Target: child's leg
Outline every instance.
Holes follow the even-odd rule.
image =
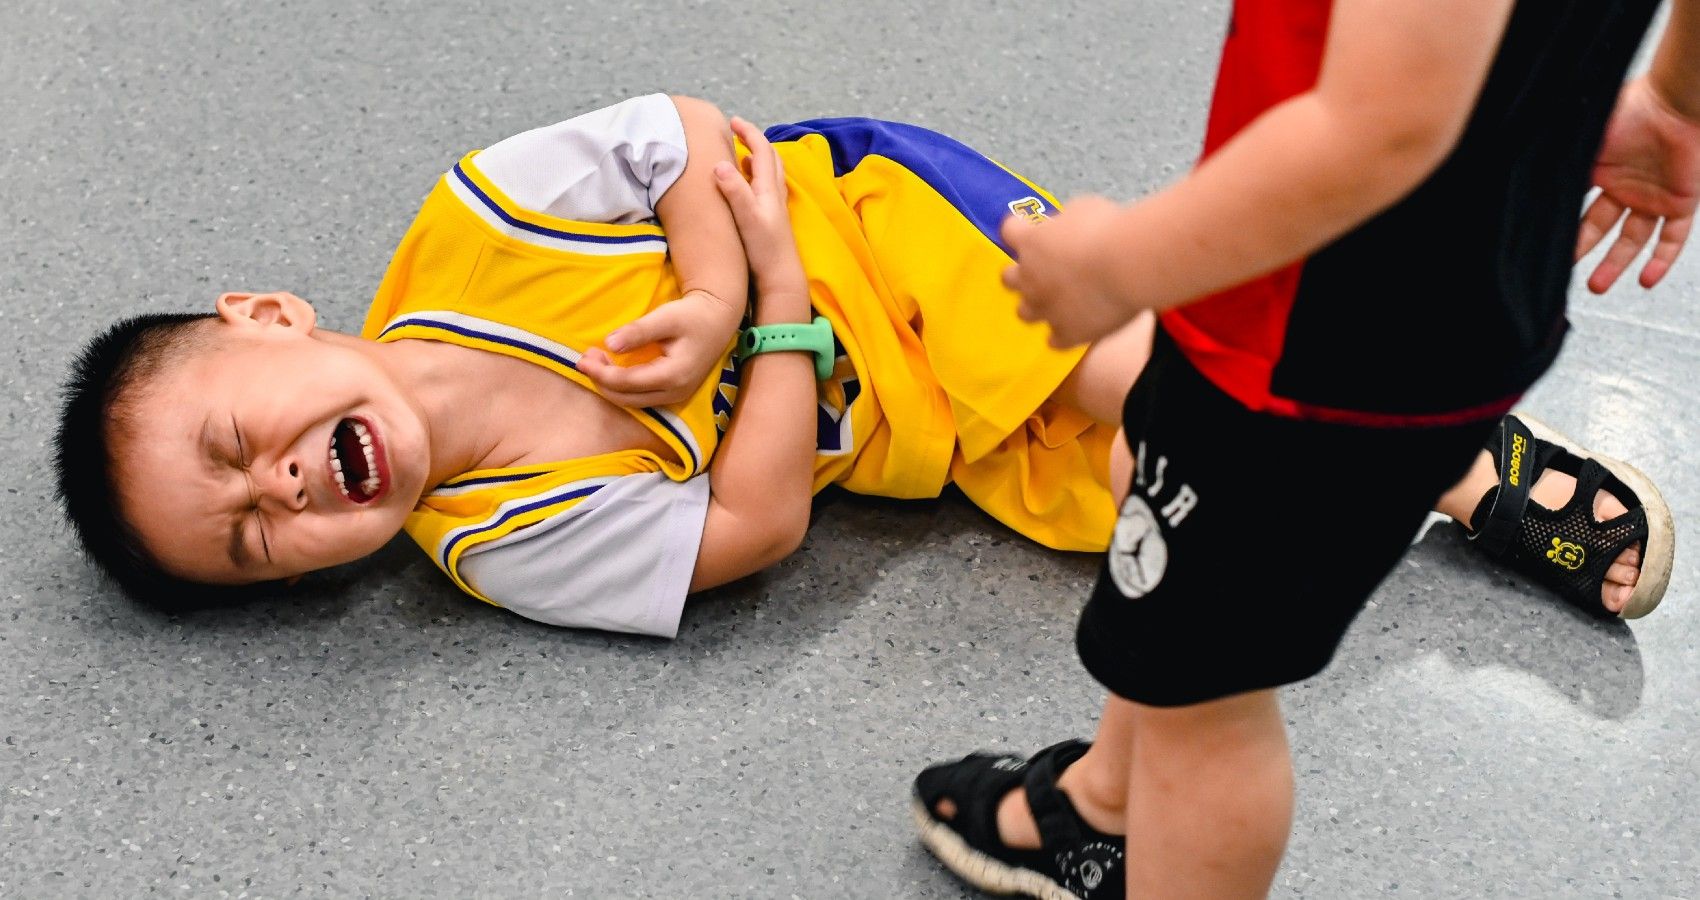
[[[1122,329],[1095,343],[1052,396],[1103,423],[1120,423],[1122,401],[1151,357],[1155,318],[1143,312]],[[1437,500],[1434,509],[1469,528],[1480,500],[1499,481],[1493,458],[1482,450],[1468,473]],[[1629,601],[1640,575],[1641,548],[1637,546],[1624,550],[1606,571],[1600,597],[1605,608],[1614,613],[1621,611]],[[1548,509],[1560,509],[1568,503],[1576,488],[1576,477],[1549,468],[1541,474],[1531,492],[1532,501]],[[1605,490],[1599,490],[1594,498],[1594,514],[1599,521],[1609,521],[1629,511],[1622,501]]]
[[[1127,835],[1127,896],[1262,897],[1267,891],[1283,853],[1292,815],[1293,776],[1284,728],[1274,690],[1263,690],[1180,708],[1147,707],[1113,696],[1107,699],[1093,746],[1059,776],[1058,784],[1087,824],[1106,833]],[[1036,848],[1041,842],[1023,790],[1008,793],[998,810],[998,834],[1009,847]]]
[[[1083,412],[1096,421],[1112,425],[1120,425],[1123,401],[1151,357],[1156,318],[1148,312],[1141,312],[1125,326],[1091,345],[1081,360],[1051,396]]]
[[[1483,496],[1498,484],[1498,473],[1491,455],[1483,450],[1463,478],[1439,498],[1434,510],[1455,519],[1467,528],[1480,527],[1473,520]],[[1629,602],[1641,577],[1642,554],[1640,545],[1636,544],[1622,551],[1605,572],[1600,599],[1605,609],[1615,614],[1622,611]],[[1550,468],[1541,472],[1530,492],[1530,501],[1552,511],[1562,509],[1569,503],[1576,490],[1577,479],[1572,475]],[[1592,505],[1593,516],[1600,522],[1610,521],[1629,511],[1624,502],[1604,489],[1596,492]],[[1645,503],[1652,498],[1641,498]]]
[[[1097,586],[1077,629],[1077,645],[1088,672],[1120,698],[1107,703],[1098,742],[1088,749],[1060,744],[1022,765],[972,758],[927,770],[917,781],[917,794],[933,807],[922,837],[958,874],[997,871],[1014,890],[1036,877],[1058,886],[1101,876],[1122,859],[1134,867],[1132,886],[1171,891],[1257,894],[1269,886],[1291,815],[1291,772],[1272,686],[1303,680],[1323,668],[1352,618],[1419,529],[1427,506],[1468,466],[1488,427],[1478,424],[1409,435],[1290,420],[1249,412],[1205,381],[1159,336],[1148,370],[1128,398],[1123,422],[1139,456],[1134,466],[1118,448],[1114,484],[1126,492]],[[1374,490],[1379,504],[1315,503],[1316,490]],[[1124,807],[1119,825],[1106,815],[1119,795]],[[954,817],[938,801],[953,796]],[[1116,833],[1129,835],[1121,855]]]
[[[1130,762],[1126,824],[1129,897],[1261,898],[1267,894],[1284,851],[1293,813],[1293,775],[1284,727],[1274,689],[1267,689],[1184,707],[1160,708],[1130,704],[1134,745]]]

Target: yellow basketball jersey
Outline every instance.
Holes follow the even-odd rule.
[[[768,132],[785,163],[793,225],[816,311],[831,322],[840,354],[834,376],[820,385],[814,490],[835,482],[860,493],[906,498],[936,496],[953,477],[987,511],[1043,544],[1070,549],[1102,549],[1113,521],[1103,464],[1109,436],[1076,414],[1047,406],[1045,401],[1078,361],[1081,352],[1050,350],[1042,330],[1015,317],[1015,299],[998,281],[1010,259],[996,238],[997,223],[1011,211],[1040,217],[1056,206],[1050,196],[959,143],[916,127],[863,119],[838,119],[775,127]],[[395,254],[361,330],[369,340],[438,340],[524,359],[595,391],[575,366],[580,355],[614,329],[679,296],[661,228],[568,220],[521,208],[479,171],[474,152],[439,179]],[[406,530],[465,591],[481,597],[457,572],[465,552],[559,514],[619,477],[659,472],[683,482],[707,468],[736,404],[738,369],[729,347],[721,364],[685,403],[629,412],[664,441],[677,458],[634,450],[553,464],[463,473],[424,497]]]

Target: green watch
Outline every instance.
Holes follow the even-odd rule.
[[[817,380],[828,380],[832,375],[836,361],[835,346],[831,325],[824,317],[816,316],[810,324],[790,323],[751,327],[740,334],[734,353],[740,359],[763,353],[785,351],[809,351],[813,353]]]

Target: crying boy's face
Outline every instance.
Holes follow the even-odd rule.
[[[147,551],[171,574],[195,582],[230,585],[291,578],[367,556],[397,534],[427,485],[427,437],[423,416],[353,337],[315,331],[312,307],[291,294],[227,294],[219,300],[220,318],[198,325],[210,333],[139,384],[115,421],[110,443],[121,517],[136,531]]]

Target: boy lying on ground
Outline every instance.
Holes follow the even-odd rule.
[[[172,608],[229,601],[239,585],[288,580],[371,554],[404,528],[456,585],[474,596],[544,623],[673,636],[688,594],[745,576],[781,560],[803,541],[813,493],[832,483],[860,493],[902,498],[935,497],[948,482],[1013,530],[1054,549],[1104,550],[1115,519],[1109,468],[1122,399],[1151,352],[1149,316],[1084,350],[1052,350],[1042,327],[1021,322],[999,274],[1010,261],[997,227],[1011,213],[1040,221],[1057,208],[1051,195],[957,142],[917,127],[867,119],[823,119],[757,131],[701,101],[652,94],[513,137],[461,159],[435,186],[391,262],[359,337],[317,328],[313,306],[290,293],[224,293],[212,315],[151,315],[123,321],[92,343],[76,366],[58,436],[59,484],[68,514],[89,554],[132,596]],[[1516,540],[1505,541],[1511,562],[1598,614],[1644,615],[1662,596],[1670,565],[1669,513],[1654,489],[1621,463],[1601,490],[1574,491],[1583,461],[1539,440],[1537,446],[1490,454],[1436,506],[1464,523],[1487,517],[1504,485],[1533,486],[1533,500],[1506,527],[1567,515],[1586,563],[1570,569]],[[752,266],[757,275],[752,322],[735,349]]]

